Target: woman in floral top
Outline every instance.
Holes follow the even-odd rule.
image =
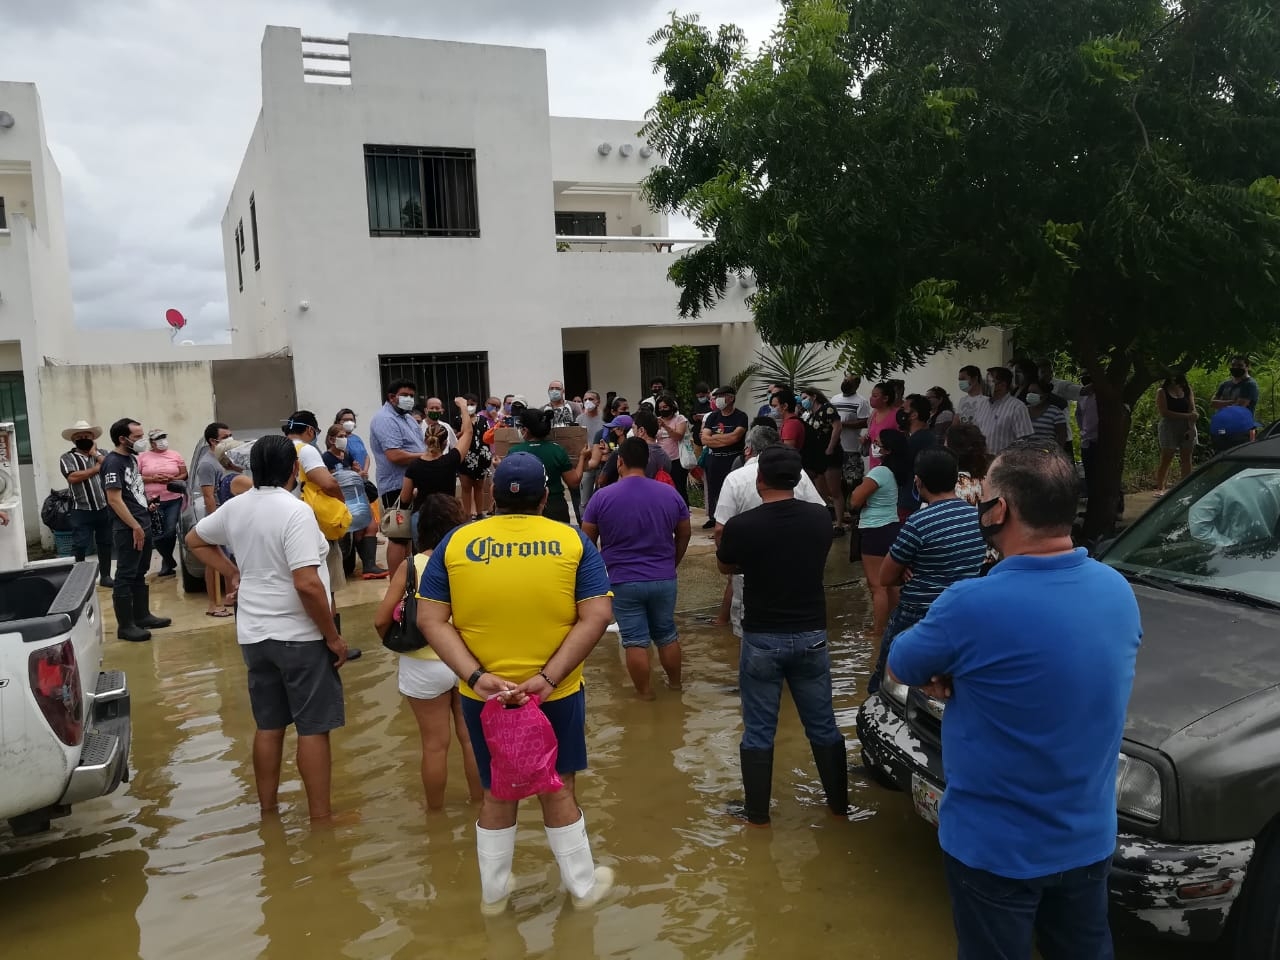
[[[803,419],[806,425],[806,437],[802,452],[803,465],[819,493],[834,508],[835,534],[845,534],[845,506],[841,475],[843,456],[840,439],[842,423],[839,413],[820,389],[806,385],[800,392]]]
[[[462,415],[472,419],[471,439],[466,450],[459,450],[462,459],[457,469],[460,482],[460,499],[464,511],[476,520],[486,515],[486,505],[484,501],[484,483],[492,464],[492,450],[484,441],[484,435],[491,422],[478,413],[478,397],[474,394],[465,394],[467,405],[465,413],[460,412],[458,427],[460,433]]]

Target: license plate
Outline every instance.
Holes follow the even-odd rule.
[[[914,805],[917,812],[922,818],[936,826],[939,821],[939,806],[943,791],[917,774],[912,774],[912,796]]]

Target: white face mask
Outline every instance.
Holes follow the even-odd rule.
[[[725,409],[727,405],[727,398],[723,397],[717,397],[715,400],[715,405],[716,409],[721,411]]]
[[[597,409],[597,405],[596,401],[592,400],[585,400],[584,403],[584,409],[589,412],[595,411]]]
[[[132,441],[131,446],[134,453],[137,454],[144,452],[148,449],[148,441],[144,438]]]
[[[468,405],[466,409],[469,415],[473,415],[476,413],[477,407],[474,405]]]
[[[356,425],[355,420],[343,420],[342,425],[345,432],[349,434],[354,432]]]
[[[412,396],[398,396],[396,402],[398,409],[405,412],[410,412],[414,407],[416,398]]]
[[[1038,406],[1041,402],[1041,395],[1037,393],[1027,393],[1025,399],[1028,406]]]
[[[560,389],[548,389],[548,397],[551,402],[559,402],[563,397],[563,393]]]
[[[347,448],[347,439],[344,437],[339,437],[334,440],[334,445],[336,449],[345,451]]]
[[[154,450],[161,452],[168,450],[169,446],[167,439],[159,439],[154,442],[153,447]]]

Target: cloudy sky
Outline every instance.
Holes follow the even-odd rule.
[[[646,41],[672,8],[701,14],[704,23],[737,22],[755,43],[765,38],[777,19],[778,0],[401,0],[229,0],[213,5],[181,0],[0,0],[0,32],[5,37],[0,80],[35,82],[41,95],[49,141],[63,177],[77,325],[164,329],[163,311],[173,305],[189,317],[186,336],[199,342],[229,342],[219,221],[260,104],[259,44],[266,24],[294,26],[312,34],[382,33],[541,47],[548,51],[550,107],[558,115],[641,118],[659,90]]]

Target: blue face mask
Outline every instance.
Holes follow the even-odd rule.
[[[811,409],[812,403],[811,399],[807,398],[801,398],[801,405],[803,409],[807,411]]]

